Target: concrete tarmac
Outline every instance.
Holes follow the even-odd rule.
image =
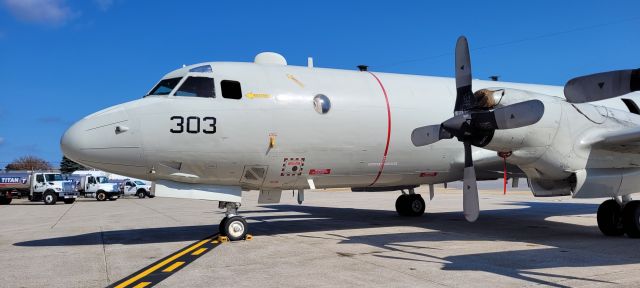
[[[245,192],[241,214],[247,217],[254,240],[221,244],[181,267],[161,282],[135,283],[128,286],[185,287],[516,287],[527,286],[576,287],[639,287],[640,281],[640,239],[603,236],[597,228],[595,213],[602,200],[577,200],[566,197],[552,198],[534,198],[529,192],[515,191],[504,196],[501,191],[481,191],[481,214],[477,223],[466,223],[461,211],[462,197],[460,190],[438,188],[434,200],[428,201],[428,192],[420,188],[427,202],[427,215],[415,218],[398,217],[394,207],[398,192],[355,193],[338,190],[307,191],[303,205],[298,205],[291,191],[283,191],[282,203],[277,205],[257,205],[257,191]],[[47,206],[16,198],[10,206],[0,206],[0,218],[3,224],[0,228],[0,287],[102,287],[111,285],[217,232],[224,211],[217,209],[217,202],[162,198],[146,199],[128,198],[103,202],[83,198],[71,205]]]

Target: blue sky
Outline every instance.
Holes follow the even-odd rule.
[[[561,85],[572,77],[602,71],[640,67],[640,1],[319,1],[158,1],[102,0],[72,1],[66,0],[0,0],[0,84],[2,88],[0,110],[0,167],[20,156],[28,154],[39,156],[57,165],[61,157],[58,140],[67,127],[87,114],[112,105],[139,98],[165,73],[182,65],[206,61],[251,61],[259,51],[275,51],[284,55],[291,65],[306,65],[307,56],[313,56],[316,66],[349,69],[359,64],[367,64],[375,71],[429,75],[452,76],[453,48],[457,37],[463,33],[470,39],[475,79],[497,74],[505,81]]]

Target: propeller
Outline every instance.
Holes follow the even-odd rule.
[[[582,103],[607,99],[623,95],[636,91],[640,91],[640,69],[631,69],[627,70],[621,70],[592,74],[571,79],[564,85],[564,94],[569,103]]]
[[[476,221],[479,215],[479,201],[476,178],[472,154],[472,146],[483,147],[489,144],[496,130],[518,128],[534,124],[540,120],[544,113],[544,104],[538,100],[530,100],[494,109],[490,107],[480,107],[472,89],[471,65],[467,38],[462,36],[457,39],[455,54],[456,98],[454,109],[454,116],[438,125],[425,126],[414,129],[411,136],[412,143],[416,146],[423,146],[432,144],[440,140],[456,137],[464,146],[464,166],[463,209],[466,220],[470,222]]]

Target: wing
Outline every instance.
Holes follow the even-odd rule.
[[[605,132],[598,134],[582,142],[590,146],[595,149],[598,149],[624,153],[640,153],[640,127],[627,128],[629,129]]]

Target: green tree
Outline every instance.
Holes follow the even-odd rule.
[[[30,155],[26,155],[28,156],[23,156],[14,160],[4,168],[7,170],[51,170],[52,168],[50,164],[46,161],[38,157]]]
[[[60,169],[62,173],[66,174],[70,174],[77,170],[86,170],[88,169],[84,166],[70,159],[65,156],[63,156],[63,157],[60,164]]]

